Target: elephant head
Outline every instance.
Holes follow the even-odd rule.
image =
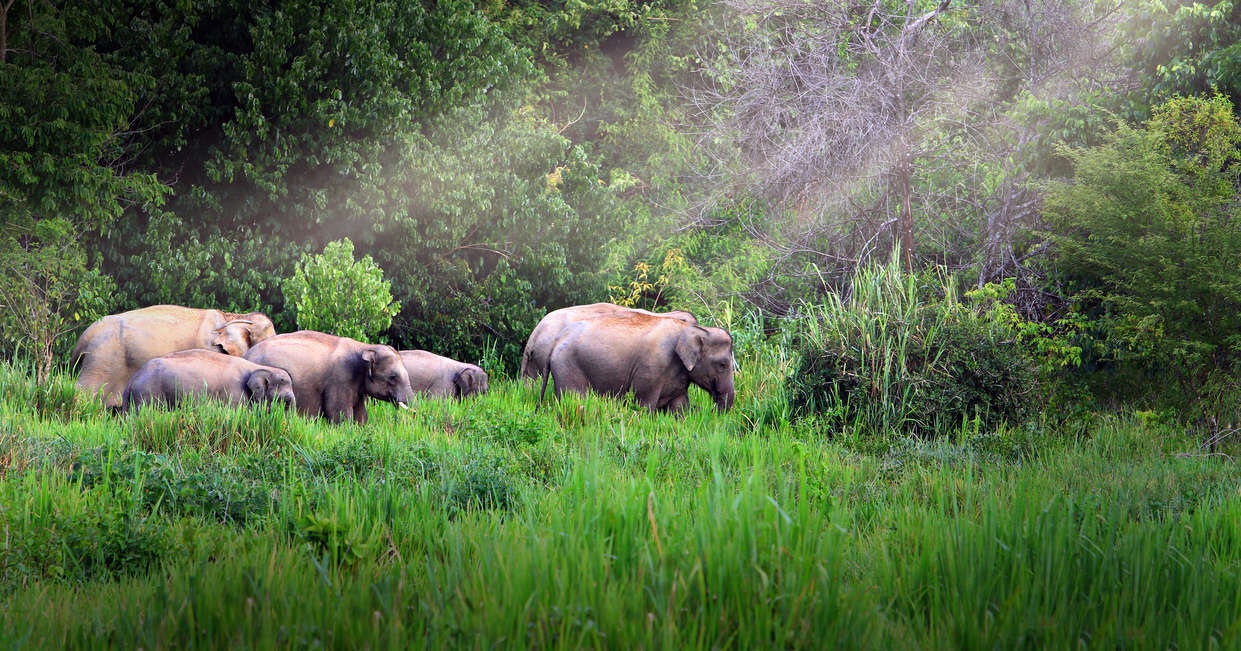
[[[272,367],[257,369],[250,373],[246,381],[246,387],[251,401],[269,403],[278,401],[284,404],[289,410],[295,408],[296,402],[291,377],[285,370]]]
[[[731,408],[735,398],[734,363],[731,337],[726,331],[716,328],[691,327],[685,329],[677,338],[675,352],[688,373],[691,381],[709,392],[719,411],[723,412]]]
[[[371,397],[392,402],[403,408],[414,398],[407,371],[398,352],[389,346],[374,345],[366,347],[361,353],[361,360],[365,368],[364,392]]]
[[[267,338],[275,335],[274,326],[269,318],[261,313],[251,313],[232,318],[213,332],[215,336],[211,343],[227,354],[235,356],[244,356],[250,347]]]
[[[476,394],[486,394],[489,389],[487,374],[479,368],[472,366],[467,366],[456,373],[453,378],[453,382],[457,399]]]
[[[657,314],[659,316],[670,318],[674,318],[693,325],[699,325],[696,318],[691,312],[680,310],[671,311]]]

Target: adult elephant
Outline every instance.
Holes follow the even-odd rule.
[[[720,328],[695,326],[679,320],[639,314],[629,314],[588,320],[571,325],[554,346],[549,361],[549,376],[554,382],[558,398],[565,391],[585,392],[589,390],[608,395],[618,396],[632,392],[637,402],[653,411],[680,412],[688,404],[688,386],[692,383],[708,391],[720,412],[730,409],[735,399],[734,364],[731,335]],[[543,392],[549,379],[544,376]]]
[[[145,363],[132,378],[123,393],[123,408],[127,411],[145,404],[157,404],[172,407],[188,397],[211,397],[236,406],[246,403],[264,404],[277,402],[289,407],[295,407],[295,396],[290,375],[282,369],[256,364],[245,359],[209,350],[198,349],[177,352],[152,359]]]
[[[274,336],[251,348],[244,357],[249,361],[286,370],[292,378],[298,411],[307,417],[322,416],[334,424],[350,419],[360,424],[367,423],[366,397],[392,402],[403,408],[413,397],[408,374],[397,351],[390,346],[367,344],[356,340],[315,331],[304,330]]]
[[[590,319],[630,314],[637,314],[674,319],[696,326],[699,322],[691,313],[684,311],[672,311],[664,313],[657,313],[635,308],[629,308],[609,303],[595,303],[595,304],[567,307],[550,312],[543,318],[532,332],[524,349],[520,371],[521,376],[536,379],[542,376],[547,365],[555,342],[559,340],[569,326]]]
[[[414,392],[434,397],[455,398],[459,399],[488,393],[489,387],[488,374],[478,366],[458,361],[422,350],[408,350],[399,352],[409,376],[411,387]]]
[[[244,355],[250,347],[276,334],[271,320],[263,313],[235,314],[212,309],[201,309],[172,305],[157,305],[104,317],[90,325],[78,339],[71,357],[72,366],[80,370],[76,387],[91,394],[100,393],[108,407],[120,407],[122,400],[122,393],[131,378],[143,364],[156,357],[187,349],[209,349],[235,356]]]

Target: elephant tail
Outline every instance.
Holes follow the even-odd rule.
[[[85,337],[81,337],[77,342],[70,356],[70,371],[77,374],[81,368],[83,360],[87,353],[88,343]]]
[[[542,403],[546,390],[550,376],[550,369],[544,369],[544,373],[543,378],[542,385],[539,396],[539,403]]]
[[[519,375],[520,378],[532,377],[529,373],[531,349],[528,344],[523,351],[520,368]]]

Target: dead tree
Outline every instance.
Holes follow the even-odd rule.
[[[804,0],[728,0],[728,18],[700,57],[707,62],[700,85],[689,90],[704,150],[711,155],[712,168],[704,171],[708,186],[720,189],[702,200],[700,215],[733,196],[759,197],[785,218],[746,226],[759,240],[772,242],[774,256],[815,251],[823,264],[843,266],[842,274],[875,253],[899,246],[908,269],[913,267],[921,236],[954,237],[960,215],[968,214],[981,232],[969,235],[976,250],[962,252],[960,259],[936,261],[959,265],[974,259],[982,276],[1010,271],[1024,253],[1012,250],[1013,232],[1038,210],[1012,154],[1031,140],[1030,129],[1007,114],[1021,93],[1072,95],[1084,73],[1101,74],[1113,12],[1068,1],[1016,0],[988,3],[847,0],[827,3]],[[1003,183],[994,183],[996,167],[1003,171]],[[940,224],[915,223],[919,216]]]

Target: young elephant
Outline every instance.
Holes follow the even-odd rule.
[[[663,313],[657,313],[635,308],[629,308],[609,303],[597,303],[586,305],[566,307],[550,312],[543,318],[532,332],[524,349],[520,373],[521,377],[537,378],[543,375],[554,345],[572,324],[590,319],[631,314],[639,314],[676,319],[696,326],[698,322],[693,315],[684,311],[674,311]]]
[[[637,402],[653,411],[680,412],[688,403],[688,386],[691,382],[708,391],[720,412],[730,409],[735,397],[732,342],[730,335],[720,328],[694,326],[680,320],[637,314],[598,318],[571,325],[553,347],[549,363],[558,398],[566,390],[585,393],[589,388],[604,394],[618,396],[632,391]],[[544,377],[543,392],[548,383]]]
[[[304,330],[272,337],[250,349],[245,358],[256,363],[283,368],[292,377],[298,410],[306,416],[323,416],[334,424],[350,418],[361,425],[367,423],[366,396],[392,402],[403,408],[413,397],[408,374],[398,352],[390,346],[368,344],[351,339],[313,331]]]
[[[130,380],[123,393],[123,408],[128,411],[144,404],[155,403],[173,407],[186,398],[193,396],[217,398],[231,404],[280,402],[289,407],[295,407],[295,397],[291,377],[282,369],[259,365],[244,359],[208,350],[186,350],[155,358],[146,362]]]
[[[76,387],[91,394],[101,393],[107,406],[115,408],[121,405],[123,391],[134,374],[148,360],[177,351],[193,349],[208,349],[236,356],[244,355],[251,346],[275,334],[273,323],[266,315],[259,313],[240,314],[170,305],[158,305],[104,317],[87,328],[79,338],[71,355],[72,365],[80,371]]]
[[[416,392],[435,397],[465,398],[477,394],[487,394],[489,387],[487,374],[478,366],[462,362],[421,350],[408,350],[399,352],[410,379],[411,388]]]

